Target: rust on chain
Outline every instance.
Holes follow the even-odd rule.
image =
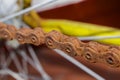
[[[45,42],[48,47],[54,49],[55,48],[59,48],[60,44],[59,46],[59,42],[61,42],[62,37],[63,39],[63,34],[57,31],[54,30],[46,34],[45,38]]]
[[[103,53],[108,49],[108,46],[103,45],[99,43],[91,41],[91,42],[86,43],[82,56],[84,58],[89,61],[93,63],[100,62],[102,62],[102,59],[101,61]]]
[[[31,31],[28,35],[28,39],[27,37],[28,41],[27,39],[28,43],[29,43],[33,44],[37,46],[43,44],[44,44],[45,40],[44,42],[45,38],[45,34],[41,28],[35,28],[35,29]]]
[[[18,41],[18,42],[22,44],[27,43],[29,43],[27,41],[28,39],[27,38],[29,34],[32,30],[33,29],[27,28],[22,28],[16,31],[16,36],[15,37]]]
[[[4,29],[7,25],[3,23],[0,22],[0,31],[3,27]]]
[[[103,59],[105,63],[112,67],[120,67],[120,48],[119,47],[115,47],[113,46],[109,48],[108,51],[104,52]]]
[[[8,40],[11,40],[15,38],[16,30],[15,26],[11,25],[8,25],[0,23],[0,34],[1,38],[4,38]]]
[[[35,45],[37,46],[42,44],[46,44],[47,46],[48,47],[52,49],[59,49],[63,51],[67,54],[71,56],[80,56],[84,58],[86,60],[93,63],[99,62],[104,63],[112,67],[120,67],[120,46],[107,45],[92,41],[85,43],[79,40],[78,38],[65,35],[60,32],[54,30],[48,33],[45,33],[41,28],[37,28],[33,29],[27,28],[16,29],[13,25],[9,25],[2,23],[0,23],[0,38],[3,38],[9,40],[13,39],[17,39],[19,43],[24,44],[26,43]]]
[[[81,54],[83,50],[82,48],[84,47],[81,47],[83,44],[80,40],[74,37],[66,37],[68,38],[64,38],[64,39],[61,43],[60,49],[66,53],[72,56],[74,56],[81,55]]]

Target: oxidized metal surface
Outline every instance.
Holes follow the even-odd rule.
[[[48,33],[46,33],[40,28],[31,29],[29,28],[22,28],[18,30],[13,26],[12,25],[8,25],[3,23],[0,23],[0,38],[3,38],[9,40],[13,39],[17,39],[19,42],[19,43],[24,44],[26,43],[35,45],[37,46],[42,44],[46,44],[49,48],[54,49],[59,49],[63,51],[69,55],[72,56],[80,56],[84,58],[86,60],[93,63],[100,62],[104,63],[112,67],[120,67],[120,47],[118,46],[106,45],[99,43],[91,41],[86,43],[82,42],[78,39],[74,37],[67,36],[59,32],[54,30]]]
[[[11,25],[7,25],[2,23],[0,23],[0,37],[3,38],[10,40],[14,39],[16,32],[16,28],[15,27]]]
[[[41,28],[36,28],[30,32],[27,37],[28,37],[27,40],[28,38],[28,43],[29,43],[33,44],[37,46],[43,44],[45,41],[44,42],[45,38],[45,34]]]

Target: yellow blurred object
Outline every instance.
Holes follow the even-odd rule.
[[[23,16],[23,20],[29,25],[33,28],[37,27],[41,27],[47,32],[54,30],[52,29],[58,30],[67,35],[76,36],[87,36],[94,35],[100,33],[112,31],[117,30],[117,29],[104,26],[97,25],[93,24],[91,24],[80,22],[71,21],[67,20],[51,19],[44,19],[40,18],[36,12],[35,11],[31,11],[31,12]]]
[[[23,0],[24,6],[24,8],[26,8],[30,6],[31,6],[31,0]]]
[[[61,20],[47,19],[49,20],[45,20],[41,21],[41,26],[44,30],[48,32],[49,31],[46,29],[50,28],[54,27],[58,28],[61,32],[67,35],[74,36],[89,36],[94,35],[100,33],[111,31],[117,30],[113,28],[110,28],[103,26],[96,25],[90,24],[79,22],[72,21],[66,20]],[[50,29],[49,30],[52,31]]]
[[[97,41],[103,43],[115,45],[120,45],[120,38],[116,38],[112,39],[108,39],[96,40]],[[109,36],[116,35],[120,35],[120,30],[116,30],[116,31],[109,32],[97,34],[94,36]]]
[[[24,16],[23,14],[23,19],[25,23],[29,25],[31,28],[42,27],[45,32],[49,32],[53,30],[56,30],[62,32],[62,33],[67,35],[79,37],[82,36],[107,36],[118,35],[120,34],[120,30],[118,30],[118,29],[105,26],[98,25],[87,23],[72,21],[68,20],[52,19],[44,19],[40,18],[40,17],[37,13],[37,12],[33,10],[31,11],[30,12],[25,14]],[[105,39],[103,40],[96,40],[96,41],[108,44],[119,45],[120,45],[120,39]],[[26,0],[28,1],[27,4],[28,4],[30,2],[32,0]]]

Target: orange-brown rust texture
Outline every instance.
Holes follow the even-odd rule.
[[[0,29],[5,28],[7,25],[3,23],[0,22]]]
[[[44,31],[40,28],[36,28],[30,32],[28,36],[28,42],[37,46],[45,43],[44,39],[45,41],[45,35]]]
[[[25,44],[25,43],[32,44],[38,46],[38,45],[45,44],[50,48],[55,49],[59,49],[63,51],[69,55],[72,56],[80,56],[84,58],[88,61],[93,63],[100,62],[107,64],[112,67],[120,67],[120,46],[118,46],[106,45],[91,41],[86,43],[82,42],[77,38],[69,36],[67,36],[59,32],[54,30],[48,33],[44,33],[44,31],[40,28],[31,29],[29,28],[22,28],[17,30],[14,26],[10,25],[7,25],[3,23],[0,23],[0,38],[3,38],[8,40],[15,39],[16,39],[20,42],[18,43]]]
[[[25,44],[23,43],[28,43],[28,38],[27,40],[29,33],[33,30],[29,28],[22,28],[18,30],[17,29],[16,36],[15,38],[20,42],[18,43]]]
[[[55,30],[51,31],[50,33],[46,34],[46,40],[45,41],[47,46],[53,49],[55,48],[59,49],[72,56],[75,56],[79,54],[80,56],[80,51],[82,50],[80,46],[82,45],[82,42],[76,38],[74,37],[69,37],[57,31],[53,31]]]
[[[110,66],[113,67],[120,67],[120,48],[119,47],[115,47],[113,46],[111,47],[104,53],[103,58],[104,62]]]
[[[91,41],[91,42],[86,43],[83,54],[82,55],[85,59],[93,63],[100,62],[102,61],[101,58],[103,54],[103,52],[105,52],[108,48],[108,46],[95,42]]]
[[[61,44],[60,49],[66,53],[72,56],[82,55],[81,54],[82,52],[84,47],[83,44],[83,42],[82,42],[78,39],[74,37],[69,37],[65,39]]]
[[[12,25],[8,25],[1,23],[0,24],[0,37],[2,38],[6,38],[4,39],[10,40],[14,39],[16,31],[16,28]]]
[[[14,39],[16,34],[16,30],[17,31],[16,27],[12,25],[8,25],[7,28],[7,29],[11,35],[12,37],[12,39]]]
[[[62,38],[63,38],[63,34],[57,31],[54,30],[46,34],[45,42],[48,47],[54,49],[55,48],[59,48],[60,45],[58,44],[60,43]]]

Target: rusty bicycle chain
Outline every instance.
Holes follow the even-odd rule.
[[[48,33],[45,33],[41,28],[37,28],[33,29],[27,28],[16,29],[15,26],[11,25],[3,24],[5,23],[0,23],[0,38],[3,38],[8,40],[17,39],[19,43],[24,44],[26,43],[35,45],[36,46],[43,44],[46,44],[49,48],[54,49],[59,49],[63,51],[69,55],[72,56],[80,56],[84,58],[88,61],[93,63],[100,62],[107,64],[112,67],[120,67],[120,47],[118,46],[109,45],[105,45],[100,43],[94,42],[93,41],[87,42],[86,43],[81,41],[75,37],[73,37],[67,36],[59,32],[54,30]]]

